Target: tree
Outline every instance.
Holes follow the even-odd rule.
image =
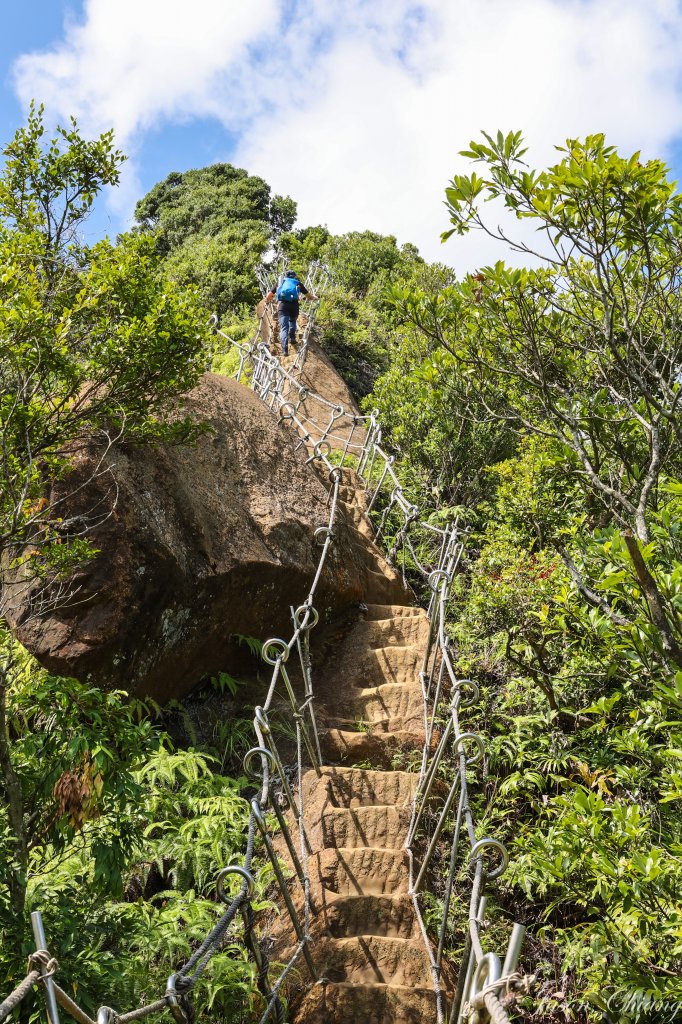
[[[533,433],[556,441],[570,475],[584,492],[588,522],[593,526],[616,525],[620,530],[669,660],[682,668],[682,639],[677,618],[670,610],[646,564],[652,523],[664,498],[663,479],[682,472],[682,433],[679,413],[682,354],[680,286],[682,203],[661,161],[640,162],[639,153],[624,159],[598,135],[567,142],[560,162],[542,172],[526,169],[521,133],[499,134],[472,145],[465,155],[487,166],[488,177],[456,175],[446,193],[453,228],[444,237],[476,228],[503,242],[510,241],[500,228],[489,227],[481,206],[486,199],[501,200],[515,215],[537,227],[543,245],[531,246],[523,237],[512,240],[513,247],[541,264],[535,269],[512,269],[499,262],[442,291],[436,300],[419,292],[397,297],[403,319],[420,329],[438,347],[440,364],[456,368],[449,386],[457,391],[460,408],[471,420],[503,422],[520,433]],[[594,587],[584,580],[558,535],[554,541],[585,598],[597,607],[605,607]]]
[[[91,551],[87,536],[92,520],[109,514],[103,507],[68,516],[69,497],[88,482],[71,472],[85,450],[96,453],[94,473],[106,472],[105,457],[114,443],[187,440],[195,426],[168,415],[174,397],[193,386],[201,372],[209,331],[195,293],[180,289],[162,276],[154,240],[142,234],[124,236],[113,246],[107,239],[89,248],[78,242],[78,230],[102,184],[116,183],[122,155],[113,149],[111,132],[90,143],[82,137],[75,122],[47,141],[41,111],[32,108],[27,124],[3,150],[6,160],[0,180],[0,595],[0,625],[3,630],[17,587],[30,590],[34,613],[73,596],[72,572]],[[0,764],[9,832],[7,840],[16,871],[9,898],[20,941],[30,848],[29,834],[35,808],[11,747],[17,728],[7,701],[22,660],[16,643],[4,643],[0,671]],[[96,759],[73,770],[94,772],[87,785],[98,789]]]
[[[448,295],[453,357],[468,371],[472,392],[478,391],[477,408],[495,418],[503,417],[526,430],[553,435],[563,445],[577,479],[607,517],[633,532],[644,545],[649,540],[648,511],[656,507],[661,470],[680,469],[682,441],[679,412],[682,351],[680,284],[682,202],[659,159],[642,164],[638,153],[624,159],[598,135],[567,141],[561,161],[543,172],[526,169],[520,132],[472,144],[466,155],[487,166],[489,177],[457,175],[446,192],[453,227],[444,237],[476,227],[505,242],[504,232],[489,227],[480,209],[481,200],[500,199],[516,216],[535,225],[544,244],[536,248],[520,238],[513,241],[514,248],[542,261],[538,270],[512,270],[500,263],[483,269]]]
[[[399,469],[425,501],[432,486],[466,499],[467,545],[453,588],[450,627],[459,675],[478,680],[482,700],[467,724],[489,733],[489,770],[480,798],[494,830],[510,846],[512,868],[498,898],[510,915],[523,914],[535,936],[524,951],[524,966],[541,980],[541,1000],[523,1007],[536,1017],[643,1024],[677,1021],[682,996],[679,875],[682,777],[682,599],[679,297],[681,202],[662,162],[620,157],[600,136],[568,141],[556,165],[540,172],[525,167],[522,139],[515,133],[474,142],[466,153],[486,170],[454,178],[446,193],[454,231],[482,230],[528,256],[532,269],[487,266],[462,281],[444,280],[440,287],[395,281],[390,291],[404,336],[397,358],[371,398],[388,418],[387,440],[408,462]],[[535,240],[490,226],[491,198],[537,230]]]
[[[254,306],[260,297],[254,273],[255,266],[272,241],[282,233],[290,230],[296,218],[296,203],[288,197],[272,196],[270,188],[265,181],[229,164],[221,163],[181,173],[174,172],[157,184],[136,205],[135,217],[142,230],[156,232],[159,249],[167,257],[166,270],[176,281],[196,285],[207,308],[221,316],[244,302]]]

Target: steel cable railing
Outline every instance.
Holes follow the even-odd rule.
[[[403,578],[409,573],[430,587],[429,638],[420,674],[423,697],[425,741],[407,841],[410,892],[430,961],[437,1002],[437,1024],[446,1020],[441,978],[453,890],[465,863],[472,871],[468,935],[455,994],[449,1013],[449,1024],[459,1024],[473,1010],[499,1024],[509,1024],[498,994],[513,983],[524,928],[514,925],[503,967],[497,954],[483,951],[482,932],[486,881],[493,881],[506,868],[507,854],[501,843],[487,836],[477,840],[469,799],[467,774],[484,753],[480,736],[460,729],[459,713],[479,696],[475,682],[457,677],[451,661],[445,623],[449,590],[463,551],[457,524],[444,529],[434,525],[407,499],[394,468],[394,458],[381,447],[381,429],[376,413],[360,417],[302,386],[298,378],[305,359],[305,346],[301,363],[284,369],[263,341],[263,313],[254,341],[244,346],[218,331],[239,352],[238,380],[250,370],[250,386],[279,418],[281,425],[295,428],[308,461],[329,483],[329,517],[314,533],[322,549],[308,594],[299,608],[291,608],[293,632],[288,641],[274,637],[263,644],[262,655],[273,671],[263,704],[254,709],[255,744],[243,758],[248,777],[261,780],[258,794],[251,802],[244,863],[229,865],[218,874],[216,896],[227,904],[225,911],[188,961],[170,976],[162,998],[124,1014],[103,1005],[98,1012],[96,1024],[125,1024],[168,1008],[178,1024],[190,1024],[194,1013],[188,998],[239,912],[242,918],[245,945],[257,969],[257,986],[266,1005],[259,1022],[286,1020],[282,999],[286,982],[302,959],[314,981],[318,978],[310,934],[311,909],[308,858],[312,848],[305,829],[303,764],[310,764],[319,775],[323,761],[315,712],[309,635],[319,619],[314,600],[335,537],[343,469],[353,470],[366,489],[367,511],[376,514],[375,539],[389,549],[389,559],[397,564],[402,556]],[[254,932],[254,860],[256,831],[259,835],[296,935],[296,946],[273,982],[268,959]],[[419,898],[436,852],[450,831],[449,866],[442,917],[435,951],[429,940]],[[277,693],[287,702],[295,728],[294,787],[268,718]],[[95,1024],[48,976],[45,981],[50,1024],[58,1024],[56,997],[63,994],[62,1007],[81,1024]],[[284,875],[266,812],[272,815],[292,862],[292,877]],[[0,1024],[7,1001],[23,998],[38,980],[34,969],[0,1008]],[[449,755],[457,766],[449,787],[440,780]],[[224,882],[233,874],[242,880],[236,896],[228,898]],[[298,683],[295,687],[287,666],[292,655],[297,659]],[[297,843],[291,833],[283,804],[287,804],[296,825]],[[262,269],[258,276],[262,289],[271,289],[273,279]],[[309,290],[329,275],[319,264]],[[436,821],[430,811],[446,789]],[[468,856],[461,856],[463,834],[468,838]],[[487,858],[494,851],[501,859],[491,868]],[[314,309],[306,329],[312,329]]]
[[[342,465],[351,462],[367,489],[367,511],[381,508],[374,538],[388,548],[389,560],[395,562],[402,553],[404,576],[406,565],[432,588],[429,609],[430,634],[420,677],[422,682],[426,739],[407,843],[410,868],[410,889],[429,954],[437,999],[439,1023],[446,1018],[440,983],[452,898],[457,872],[463,868],[461,847],[463,835],[468,836],[469,850],[466,866],[474,872],[468,936],[456,990],[449,1014],[449,1024],[458,1024],[469,1013],[478,1009],[499,1023],[509,1019],[497,996],[517,979],[515,971],[525,928],[514,924],[503,967],[496,953],[485,953],[481,939],[486,898],[481,887],[504,873],[508,858],[503,844],[490,837],[477,838],[469,800],[467,774],[483,757],[484,747],[482,737],[460,729],[459,711],[478,699],[478,688],[473,681],[458,678],[453,668],[445,625],[448,593],[464,549],[456,526],[444,530],[424,520],[418,507],[408,502],[394,467],[394,459],[381,446],[381,429],[376,412],[360,418],[299,386],[292,373],[283,368],[262,343],[250,352],[254,368],[251,386],[282,420],[291,420],[305,444],[312,445],[315,438],[311,425],[322,434],[312,450],[318,452],[321,443],[334,442]],[[429,943],[418,898],[444,831],[452,831],[448,860],[449,864],[442,915],[435,952]],[[434,824],[422,835],[420,831],[425,811],[448,753],[454,759],[455,773]],[[486,857],[495,851],[501,860],[495,867],[487,867]],[[364,435],[361,441],[353,439],[353,431],[360,425]],[[446,723],[440,732],[439,716],[445,710]],[[388,528],[392,519],[398,520],[398,527]],[[420,860],[417,848],[426,847]],[[308,415],[303,419],[300,410],[305,407]]]

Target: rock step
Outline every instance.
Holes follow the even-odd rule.
[[[321,745],[324,758],[329,761],[352,764],[368,760],[375,766],[392,767],[393,759],[398,752],[412,750],[421,750],[424,742],[423,723],[417,732],[401,729],[394,731],[383,731],[379,726],[372,732],[352,731],[340,728],[328,728],[321,738]]]
[[[346,652],[335,660],[330,676],[331,680],[344,679],[351,685],[367,688],[392,682],[397,683],[410,683],[420,689],[419,676],[423,659],[423,651],[416,646],[395,644],[369,649],[363,647],[349,646]],[[324,691],[329,690],[325,684]]]
[[[411,898],[406,894],[394,896],[379,895],[351,896],[342,896],[328,899],[311,928],[313,932],[322,929],[333,937],[340,938],[355,936],[384,936],[405,939],[412,939],[420,935]]]
[[[352,983],[356,985],[378,984],[393,987],[403,987],[407,986],[428,987],[431,980],[430,964],[423,943],[391,937],[369,936],[357,936],[340,939],[318,939],[315,945],[315,963],[320,975],[335,983]]]
[[[406,840],[411,814],[410,808],[400,808],[384,806],[370,806],[351,808],[331,808],[323,812],[321,818],[307,829],[308,837],[316,849],[343,847],[366,847],[398,850],[402,848]]]
[[[343,708],[345,720],[361,717],[364,722],[370,723],[399,718],[411,721],[423,721],[423,698],[419,683],[397,680],[372,687],[357,688],[353,694],[348,694]]]
[[[375,553],[372,549],[368,550],[363,560],[363,549],[357,548],[357,554],[363,565],[367,588],[366,593],[379,602],[387,601],[396,594],[396,586],[400,579],[398,573],[386,562],[378,551]]]
[[[369,848],[334,848],[322,850],[310,857],[309,862],[311,884],[318,883],[329,893],[341,896],[374,896],[406,894],[408,890],[409,863],[406,851]]]
[[[343,504],[344,516],[347,522],[352,524],[355,529],[363,536],[368,539],[373,540],[374,536],[374,530],[370,522],[365,515],[355,507]]]
[[[429,629],[428,620],[425,615],[386,619],[370,620],[361,621],[354,627],[352,636],[354,644],[363,645],[368,652],[387,647],[411,647],[418,651],[422,657],[428,641]]]
[[[333,807],[353,807],[383,805],[398,807],[409,807],[418,783],[418,776],[413,773],[397,771],[388,772],[351,768],[339,768],[323,767],[319,778],[314,770],[306,772],[303,778],[304,799],[306,802],[322,791],[326,799]]]
[[[376,621],[388,619],[404,619],[424,617],[425,613],[423,609],[412,605],[400,605],[376,603],[368,603],[365,615],[367,621]]]
[[[377,1024],[428,1024],[436,1019],[436,995],[431,987],[418,988],[377,985],[329,984],[313,986],[298,1011],[296,1019],[307,1024]]]
[[[358,501],[362,501],[362,498],[355,487],[347,484],[342,483],[339,488],[339,496],[340,500],[353,506],[358,508]]]

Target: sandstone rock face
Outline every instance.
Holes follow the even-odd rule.
[[[50,670],[163,701],[185,695],[204,677],[232,667],[239,652],[235,634],[260,638],[291,635],[290,605],[297,606],[306,598],[320,555],[313,531],[328,521],[328,484],[309,463],[295,433],[279,421],[247,387],[209,373],[184,401],[182,412],[210,425],[194,446],[118,447],[109,462],[119,495],[110,516],[90,535],[100,554],[83,570],[77,604],[42,617],[28,616],[26,605],[15,607],[10,617],[22,642]],[[402,584],[364,532],[360,532],[341,506],[342,519],[319,588],[316,606],[325,620],[358,601],[406,601]],[[105,474],[74,498],[86,508],[107,497],[112,479]],[[89,476],[87,456],[74,473]]]

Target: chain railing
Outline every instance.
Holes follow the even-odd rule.
[[[457,676],[452,663],[446,627],[446,610],[451,586],[462,556],[463,544],[456,524],[444,530],[428,522],[420,508],[408,501],[394,467],[394,458],[384,450],[377,412],[360,417],[303,388],[262,343],[249,351],[253,369],[250,385],[283,422],[290,421],[315,454],[335,448],[341,465],[353,465],[367,492],[367,512],[376,511],[375,542],[382,543],[392,564],[402,564],[403,577],[420,578],[431,592],[428,610],[429,639],[420,674],[423,696],[425,741],[407,843],[410,867],[410,890],[428,952],[437,999],[437,1021],[445,1022],[446,1008],[441,983],[444,950],[449,931],[450,907],[458,874],[472,872],[468,933],[459,977],[448,1015],[449,1024],[457,1024],[478,1010],[499,1024],[509,1021],[498,994],[512,990],[520,976],[515,973],[525,928],[517,923],[513,926],[503,966],[497,953],[484,951],[482,937],[486,899],[483,886],[501,876],[509,859],[504,845],[492,837],[477,838],[469,797],[468,775],[482,759],[485,745],[481,736],[461,729],[459,712],[478,700],[477,683]],[[434,948],[428,939],[419,897],[425,886],[436,850],[441,853],[446,834],[450,835],[449,864],[441,920]],[[449,769],[454,773],[448,787],[440,778]],[[499,858],[495,865],[488,864],[491,854]]]
[[[321,550],[309,592],[300,607],[290,609],[293,631],[289,640],[269,638],[261,652],[273,671],[265,698],[254,714],[255,744],[244,757],[246,775],[260,781],[258,794],[251,802],[244,863],[225,866],[216,879],[216,896],[227,904],[224,913],[187,962],[171,974],[161,998],[123,1014],[102,1005],[94,1022],[53,980],[56,963],[47,952],[44,932],[34,922],[37,950],[25,979],[0,1006],[0,1024],[37,983],[44,985],[50,1024],[59,1024],[57,1002],[80,1024],[125,1024],[168,1008],[177,1024],[190,1024],[194,1016],[189,997],[238,913],[242,917],[244,941],[257,970],[257,986],[266,1006],[259,1021],[284,1024],[283,988],[295,967],[303,959],[313,980],[318,980],[310,932],[311,907],[308,859],[312,849],[305,827],[303,769],[310,764],[319,775],[323,761],[315,710],[309,634],[319,620],[315,597],[335,539],[343,470],[353,470],[366,490],[367,511],[376,514],[375,540],[386,548],[389,561],[430,588],[429,638],[420,674],[423,695],[425,740],[406,847],[410,865],[410,892],[430,961],[437,1002],[437,1024],[445,1022],[445,1002],[441,984],[443,954],[448,933],[452,893],[463,868],[472,871],[468,936],[454,999],[449,1010],[449,1024],[459,1024],[470,1013],[479,1012],[479,1019],[509,1024],[499,994],[513,986],[524,927],[514,924],[503,967],[496,953],[483,951],[484,884],[500,876],[508,864],[504,845],[489,837],[477,838],[469,800],[467,775],[482,756],[484,745],[481,736],[461,730],[459,713],[479,696],[475,682],[457,677],[452,664],[445,623],[449,591],[462,554],[461,534],[456,524],[443,528],[431,524],[421,509],[407,500],[394,467],[394,458],[381,447],[381,428],[376,414],[357,415],[300,385],[296,367],[284,368],[262,340],[262,321],[253,343],[242,346],[218,331],[239,352],[238,380],[250,369],[250,385],[284,426],[295,430],[308,461],[329,486],[329,518],[314,531]],[[260,837],[296,936],[296,946],[274,981],[266,953],[255,934],[252,898],[255,887],[253,868],[256,832]],[[420,899],[433,858],[452,831],[443,913],[435,951],[428,937]],[[289,707],[295,731],[295,765],[291,768],[279,748],[269,717],[276,695]],[[282,838],[291,859],[293,876],[286,879],[276,849],[276,834]],[[241,880],[236,896],[229,898],[224,884],[231,875]],[[441,777],[448,762],[457,768],[448,788]],[[287,823],[286,806],[294,819],[296,836]],[[296,684],[288,665],[297,661]],[[270,289],[272,281],[263,275],[261,287]],[[490,854],[497,854],[497,864],[489,865]],[[462,854],[465,834],[469,850]]]

